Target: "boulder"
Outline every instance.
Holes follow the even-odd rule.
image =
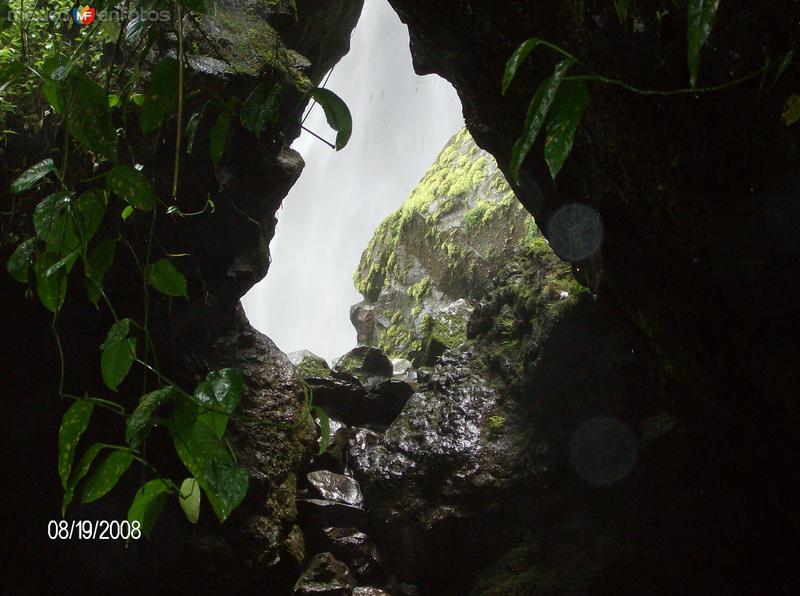
[[[359,485],[353,478],[325,470],[318,470],[307,474],[307,479],[317,492],[325,499],[336,501],[358,507],[363,506],[363,499]]]
[[[330,376],[332,372],[327,362],[322,358],[307,350],[302,350],[288,354],[289,360],[296,366],[298,374],[303,378],[320,377],[322,378]]]
[[[334,596],[351,596],[355,582],[347,566],[336,558],[330,553],[319,553],[312,560],[308,567],[297,581],[294,588],[294,594],[301,595]]]
[[[391,362],[378,350],[368,352],[374,355],[380,367],[381,376],[374,376],[374,370],[368,373],[360,373],[363,381],[369,385],[366,389],[361,381],[343,367],[335,368],[332,376],[324,377],[307,377],[306,381],[312,390],[314,403],[322,407],[329,416],[348,425],[356,425],[380,428],[385,428],[396,418],[414,391],[410,384],[400,378],[391,378]]]
[[[443,149],[435,162],[402,206],[381,224],[363,255],[353,279],[365,300],[351,308],[351,320],[356,328],[359,342],[379,346],[394,358],[412,360],[417,366],[430,365],[447,349],[458,347],[465,339],[465,329],[476,300],[483,294],[496,270],[509,260],[528,242],[539,236],[532,218],[521,208],[492,156],[478,147],[468,132],[464,130],[454,136]]]
[[[393,376],[393,366],[391,360],[380,349],[363,345],[353,349],[335,361],[333,369],[336,375],[342,378],[358,380],[365,387],[371,385],[375,380],[387,378]]]

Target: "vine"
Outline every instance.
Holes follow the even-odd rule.
[[[215,165],[221,164],[233,118],[238,116],[244,128],[258,137],[268,125],[276,123],[285,83],[257,84],[246,101],[211,99],[190,116],[184,128],[186,47],[184,24],[191,24],[207,39],[199,18],[213,15],[213,3],[192,0],[155,3],[169,13],[166,27],[147,22],[140,7],[116,29],[100,22],[65,33],[57,31],[52,13],[37,4],[26,18],[22,0],[16,19],[7,0],[0,0],[0,38],[10,41],[10,51],[0,55],[0,109],[35,89],[46,99],[63,141],[59,163],[51,156],[27,168],[10,186],[11,195],[27,196],[47,186],[56,187],[35,206],[32,216],[34,235],[18,244],[7,263],[8,272],[20,283],[31,286],[47,312],[59,357],[58,394],[71,403],[64,413],[58,435],[58,473],[63,490],[62,516],[80,491],[81,503],[97,502],[112,490],[135,461],[142,465],[142,486],[135,492],[127,520],[139,522],[144,535],[149,537],[168,496],[177,496],[187,519],[194,524],[199,520],[200,494],[204,494],[220,522],[224,522],[243,500],[248,490],[248,471],[240,465],[226,438],[229,420],[295,429],[310,415],[317,417],[322,431],[321,450],[327,448],[328,424],[324,411],[314,404],[310,387],[303,385],[306,404],[299,421],[287,425],[237,414],[244,391],[244,380],[236,369],[213,370],[190,392],[166,376],[160,367],[150,327],[151,290],[171,300],[189,300],[189,284],[173,256],[162,249],[155,233],[157,222],[215,212],[216,205],[209,195],[203,210],[187,214],[178,207],[180,170],[183,152],[191,154],[200,119],[211,102],[222,109],[210,133],[209,160]],[[123,385],[130,389],[132,369],[142,370],[141,397],[130,412],[120,399],[68,393],[65,388],[66,356],[58,325],[70,283],[80,272],[88,301],[108,312],[114,321],[100,347],[99,374],[106,389],[115,396]],[[138,162],[129,138],[138,133],[157,141],[173,116],[176,130],[171,205],[158,198],[152,178]],[[119,313],[104,286],[120,246],[128,247],[141,276],[142,320]],[[337,133],[335,150],[345,147],[353,127],[348,107],[332,91],[290,81],[305,100],[312,98],[324,108],[328,122]],[[179,483],[161,473],[146,455],[146,440],[159,429],[164,429],[189,476]],[[125,431],[119,442],[96,442],[78,454],[79,442],[89,428],[97,407],[124,419]],[[177,58],[164,57],[152,67],[146,86],[140,81],[146,59],[153,56],[156,42],[172,34],[177,41]],[[137,250],[118,226],[136,213],[147,223],[144,244]],[[97,174],[81,180],[70,167],[70,152],[79,152],[78,165],[90,161]],[[110,58],[103,64],[102,44],[114,45]],[[129,121],[130,115],[138,115],[138,132]],[[106,3],[96,2],[97,10],[107,8]]]
[[[697,87],[700,64],[700,53],[712,30],[720,0],[689,0],[687,14],[687,50],[690,87],[670,90],[646,89],[598,73],[565,49],[544,39],[533,37],[522,43],[507,61],[501,83],[501,93],[505,95],[523,63],[537,47],[542,46],[564,57],[555,66],[552,75],[540,83],[531,100],[522,133],[513,146],[509,168],[512,180],[518,183],[522,163],[533,148],[543,129],[546,130],[544,157],[554,181],[572,150],[574,137],[589,102],[588,82],[619,87],[631,93],[646,96],[671,96],[714,93],[734,87],[760,76],[762,77],[759,93],[773,64],[768,61],[763,67],[743,76],[721,84],[705,87]],[[772,82],[773,87],[793,61],[794,51],[788,51],[777,64]],[[631,0],[615,0],[615,7],[622,23],[627,19]],[[569,70],[579,67],[587,74],[568,76]]]

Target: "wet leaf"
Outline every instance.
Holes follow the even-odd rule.
[[[81,497],[81,503],[88,503],[93,502],[101,498],[116,486],[120,478],[128,469],[133,461],[133,456],[130,452],[121,450],[115,450],[99,465],[88,479],[84,485]]]
[[[72,501],[76,487],[82,479],[88,472],[97,455],[107,446],[99,443],[95,443],[83,454],[77,465],[73,470],[62,500],[62,516],[64,515],[68,506]]]
[[[138,521],[143,535],[149,539],[153,529],[163,509],[163,507],[170,493],[170,482],[166,479],[154,479],[143,485],[136,493],[132,504],[128,512],[127,519],[130,522]]]
[[[700,53],[711,32],[719,4],[719,0],[688,0],[688,64],[690,75],[690,83],[692,87],[696,87],[700,63]]]
[[[515,182],[519,180],[519,173],[524,160],[534,145],[544,124],[562,81],[567,72],[574,62],[572,59],[566,59],[557,64],[551,77],[542,82],[535,94],[529,106],[527,118],[523,129],[523,133],[513,146],[510,167],[511,177]]]
[[[245,128],[257,136],[259,136],[267,124],[275,121],[280,103],[283,89],[282,85],[277,83],[270,86],[262,84],[257,86],[251,93],[241,110],[240,117],[242,123]]]
[[[205,492],[216,515],[221,522],[225,521],[233,510],[241,503],[247,493],[249,481],[248,474],[244,468],[237,466],[228,448],[216,434],[212,428],[200,420],[196,415],[197,405],[183,398],[169,422],[169,428],[175,448],[181,460]]]
[[[106,188],[120,197],[132,206],[143,211],[149,211],[154,208],[156,199],[155,191],[146,176],[131,166],[117,166],[110,171],[106,179]]]
[[[552,106],[547,124],[547,135],[545,141],[544,153],[551,175],[554,180],[572,150],[575,133],[589,101],[589,92],[586,84],[581,81],[565,81],[560,87]]]
[[[69,106],[69,116],[68,121],[70,134],[82,145],[87,149],[112,161],[117,161],[117,136],[108,105],[108,99],[104,88],[81,73],[77,78]]]
[[[78,400],[72,404],[63,416],[59,431],[58,444],[58,472],[63,488],[67,489],[78,442],[88,426],[93,411],[94,403],[88,400]]]
[[[27,170],[21,175],[11,184],[10,191],[13,194],[20,194],[29,190],[50,173],[56,172],[56,168],[52,159],[44,159]]]
[[[535,48],[543,41],[538,38],[531,38],[524,42],[517,48],[509,59],[506,64],[501,86],[502,94],[505,95],[509,86],[513,81],[520,67]]]
[[[38,237],[47,244],[49,249],[58,253],[69,252],[77,247],[78,243],[72,227],[67,225],[69,221],[69,211],[72,205],[73,195],[68,192],[57,192],[48,196],[39,203],[34,210],[33,219],[34,228]]]
[[[328,89],[320,88],[314,88],[308,93],[323,109],[328,123],[331,128],[337,132],[337,136],[335,145],[336,151],[340,150],[346,146],[352,134],[352,117],[348,107],[340,97]]]
[[[136,345],[136,338],[128,338],[130,327],[130,319],[123,319],[111,327],[105,341],[101,346],[101,373],[106,386],[113,390],[125,379],[135,359]]]
[[[104,277],[112,267],[116,250],[116,240],[110,239],[106,239],[95,246],[89,254],[87,261],[88,266],[86,272],[85,284],[88,298],[92,304],[97,305],[101,295],[101,289]]]
[[[29,270],[32,265],[33,267],[35,250],[37,238],[33,237],[19,244],[9,259],[7,265],[7,269],[14,279],[21,283],[27,283],[29,280]]]
[[[171,259],[163,258],[149,265],[145,269],[145,277],[147,283],[163,294],[174,297],[184,297],[188,299],[186,278],[178,271]]]
[[[132,449],[138,449],[149,433],[153,424],[153,418],[157,410],[167,402],[172,397],[173,391],[173,387],[168,387],[154,391],[143,396],[140,400],[138,405],[128,420],[126,427],[126,441]]]
[[[218,371],[213,371],[208,374],[206,380],[198,384],[194,393],[195,400],[201,407],[200,418],[213,428],[218,437],[223,438],[230,415],[237,409],[243,393],[244,383],[238,370],[229,368]],[[202,412],[203,406],[216,411]]]
[[[51,312],[55,313],[59,311],[64,303],[67,291],[67,284],[66,273],[63,268],[59,268],[57,272],[52,275],[47,275],[50,268],[57,264],[60,260],[57,254],[51,251],[46,251],[40,255],[36,261],[34,268],[36,279],[36,290],[41,303]]]

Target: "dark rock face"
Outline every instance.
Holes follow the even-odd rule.
[[[313,392],[314,403],[322,406],[330,417],[349,425],[364,425],[385,428],[396,418],[414,391],[407,376],[393,377],[393,363],[380,349],[360,345],[335,361],[333,372],[318,365],[310,365],[314,361],[308,356],[303,357],[298,369]]]
[[[329,553],[321,553],[316,555],[311,564],[298,581],[294,589],[294,594],[309,594],[327,596],[350,596],[352,592],[354,581],[347,566]]]
[[[524,165],[517,195],[548,237],[559,209],[579,201],[599,214],[603,235],[599,249],[588,261],[576,263],[580,278],[597,293],[600,302],[639,330],[651,348],[646,352],[659,383],[700,441],[695,444],[709,461],[698,473],[725,486],[738,485],[735,497],[753,518],[766,516],[765,530],[743,529],[742,545],[762,540],[769,552],[795,552],[800,500],[798,413],[793,395],[800,379],[797,270],[799,265],[796,238],[797,193],[793,190],[800,161],[797,127],[785,127],[779,119],[786,99],[799,85],[797,68],[767,93],[759,93],[759,77],[720,93],[649,98],[610,87],[592,86],[590,105],[570,157],[554,186],[537,147]],[[469,128],[477,143],[495,156],[504,172],[534,89],[551,72],[556,57],[538,49],[504,99],[498,92],[505,61],[520,42],[535,35],[563,47],[597,70],[644,88],[675,89],[686,87],[686,11],[670,5],[668,14],[640,3],[634,5],[626,27],[615,16],[613,3],[593,6],[570,2],[498,2],[389,0],[409,27],[417,72],[436,72],[451,81],[459,92]],[[722,5],[702,58],[701,85],[720,84],[760,69],[768,55],[773,61],[798,44],[799,30],[789,24],[800,16],[797,4],[783,0],[768,5],[736,1]],[[720,501],[717,513],[692,500],[700,520],[730,515],[727,524],[738,525],[737,516]],[[696,527],[679,544],[684,553],[706,539]],[[778,562],[760,571],[779,585],[787,569]],[[741,580],[761,558],[739,569],[733,562],[724,571]],[[731,561],[746,561],[746,549],[724,551]],[[711,473],[712,462],[730,478],[723,480]],[[690,452],[673,443],[676,461]],[[671,470],[665,451],[658,459]],[[629,582],[646,580],[633,573]],[[664,474],[679,483],[688,479]]]
[[[310,420],[304,420],[303,392],[293,367],[269,339],[251,330],[237,304],[241,296],[267,273],[277,208],[303,168],[302,158],[288,147],[299,132],[299,119],[305,99],[300,90],[314,84],[348,50],[350,33],[364,4],[359,0],[336,0],[324,3],[298,2],[298,18],[275,15],[251,2],[220,2],[217,24],[208,30],[215,49],[204,39],[192,39],[186,85],[199,92],[187,97],[185,121],[209,99],[222,97],[244,101],[257,84],[283,83],[287,90],[276,122],[256,138],[234,118],[223,159],[217,167],[209,159],[210,132],[220,111],[212,100],[199,122],[192,156],[184,156],[178,205],[185,212],[200,212],[210,196],[217,203],[215,212],[184,218],[162,218],[155,231],[158,251],[189,254],[178,265],[188,280],[189,301],[151,296],[150,325],[164,374],[190,390],[212,369],[230,365],[244,371],[246,388],[241,413],[263,420],[262,424],[232,423],[231,444],[251,476],[248,498],[223,526],[209,519],[209,510],[201,511],[201,524],[194,533],[174,503],[168,504],[152,541],[121,544],[46,541],[47,522],[59,518],[60,488],[54,465],[58,425],[66,405],[56,398],[58,357],[50,329],[50,316],[6,274],[0,275],[0,291],[7,303],[0,321],[3,338],[25,337],[11,350],[5,351],[0,386],[4,395],[17,395],[1,445],[10,462],[4,511],[3,526],[18,539],[3,546],[4,574],[10,573],[12,587],[23,576],[30,591],[48,592],[55,580],[76,590],[107,592],[109,585],[124,593],[154,586],[171,591],[247,590],[267,585],[272,590],[290,592],[303,556],[303,541],[295,520],[296,469],[310,456],[313,440]],[[66,361],[65,389],[74,394],[105,395],[99,373],[98,348],[113,321],[87,304],[76,272],[59,323]],[[105,282],[112,302],[122,315],[143,321],[141,277],[137,264],[126,251],[118,250],[114,268]],[[145,172],[157,181],[157,196],[170,197],[175,133],[173,118],[164,125],[161,144],[143,151]],[[78,519],[124,519],[131,499],[143,476],[131,471],[105,500],[71,512]],[[0,188],[5,189],[22,168],[44,157],[43,149],[21,137],[6,149],[0,169]],[[0,260],[5,263],[17,238],[31,235],[25,224],[36,201],[28,201],[12,220],[4,220]],[[185,473],[173,459],[160,456],[173,451],[171,444],[152,439],[147,452],[162,472],[176,478]],[[120,443],[119,420],[100,413],[87,440]],[[149,222],[136,213],[119,229],[136,250],[140,249]],[[118,399],[130,408],[137,403],[143,381],[138,371],[121,390]],[[98,231],[99,240],[121,232],[109,224]],[[168,40],[156,55],[175,53]],[[83,165],[72,159],[70,165],[84,178]],[[221,50],[236,69],[215,58]],[[141,140],[132,136],[127,140],[135,147]]]

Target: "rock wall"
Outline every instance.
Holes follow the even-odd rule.
[[[271,341],[251,328],[238,305],[239,298],[266,274],[270,260],[268,246],[276,228],[275,212],[303,169],[303,159],[288,147],[300,132],[300,119],[306,100],[303,90],[316,83],[349,48],[349,38],[364,3],[359,0],[337,0],[323,3],[296,1],[276,12],[267,5],[232,0],[218,3],[216,20],[201,18],[205,36],[187,25],[187,86],[196,92],[187,96],[185,121],[194,113],[200,114],[191,155],[184,155],[178,205],[184,213],[204,212],[192,217],[162,217],[155,229],[158,250],[184,255],[177,264],[188,280],[189,301],[152,296],[148,315],[163,374],[191,388],[212,369],[232,365],[246,374],[242,411],[263,420],[261,424],[233,422],[231,440],[250,476],[249,497],[222,527],[205,512],[197,529],[185,522],[176,504],[170,501],[151,541],[120,543],[47,540],[47,521],[60,519],[61,488],[55,469],[58,425],[67,405],[57,398],[59,365],[48,313],[5,273],[0,278],[5,305],[0,321],[4,347],[0,389],[10,404],[0,444],[9,462],[5,475],[3,527],[14,539],[3,543],[4,573],[11,585],[42,594],[61,584],[72,590],[138,592],[158,586],[165,591],[237,591],[264,588],[284,593],[294,583],[302,556],[302,536],[295,525],[296,469],[310,456],[313,431],[295,369]],[[66,359],[65,390],[73,394],[106,395],[99,374],[99,348],[113,320],[87,303],[77,272],[72,274],[69,296],[57,322]],[[216,165],[209,159],[210,131],[223,108],[219,98],[244,102],[257,84],[283,84],[285,93],[277,119],[257,138],[234,117],[222,160]],[[136,261],[121,247],[105,286],[118,312],[143,321],[141,278]],[[176,122],[166,122],[156,145],[132,135],[126,141],[146,158],[143,170],[157,181],[157,196],[170,197]],[[44,134],[11,136],[0,166],[2,194],[21,170],[49,154]],[[72,510],[70,519],[123,519],[143,475],[130,472],[105,500]],[[15,209],[3,215],[2,262],[6,261],[18,240],[31,235],[30,214],[37,201],[14,201]],[[150,220],[136,213],[122,223],[106,219],[96,238],[123,236],[135,250],[142,250]],[[186,474],[171,454],[172,446],[154,439],[148,443],[148,455],[162,472],[179,479]],[[87,441],[120,442],[119,420],[97,413]],[[132,408],[141,393],[142,379],[138,374],[121,387],[117,399]],[[169,34],[150,56],[145,71],[162,56],[176,54]],[[72,157],[69,165],[85,179],[90,165]],[[203,208],[211,197],[216,207],[212,214]],[[110,210],[123,210],[113,202]]]
[[[595,289],[600,302],[632,324],[646,337],[653,369],[682,412],[700,431],[707,455],[727,469],[736,469],[742,487],[736,492],[760,495],[774,520],[769,527],[786,527],[765,542],[795,549],[798,524],[800,441],[795,394],[800,369],[796,304],[799,294],[794,272],[798,270],[797,217],[798,127],[782,123],[783,107],[800,82],[800,73],[794,63],[775,85],[761,86],[759,75],[715,93],[663,96],[634,94],[615,86],[591,85],[591,102],[569,159],[554,185],[542,159],[541,141],[524,164],[516,193],[550,240],[555,215],[566,205],[580,203],[599,215],[603,234],[600,248],[591,259],[576,264],[584,281]],[[410,30],[412,51],[418,73],[438,73],[453,83],[462,100],[468,127],[479,146],[493,154],[506,173],[513,144],[520,134],[528,103],[538,83],[551,73],[557,56],[539,47],[504,98],[499,93],[505,62],[521,41],[537,36],[567,49],[594,70],[645,89],[673,90],[687,87],[686,3],[632,3],[628,20],[620,22],[612,2],[592,3],[549,1],[498,2],[390,0]],[[757,4],[737,1],[722,3],[711,35],[702,53],[701,86],[721,85],[780,61],[798,42],[798,4],[786,1]]]

